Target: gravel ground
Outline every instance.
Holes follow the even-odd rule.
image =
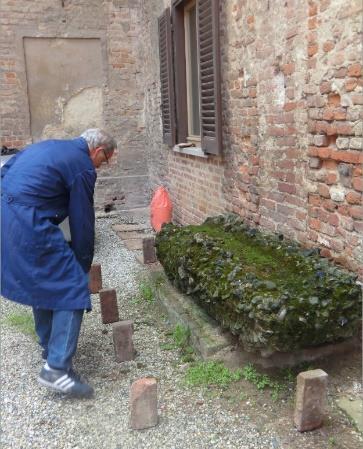
[[[36,379],[42,365],[40,348],[32,337],[20,333],[16,328],[3,324],[1,334],[1,419],[2,431],[1,448],[6,449],[99,449],[179,449],[223,449],[233,448],[244,449],[275,449],[281,446],[272,432],[261,432],[249,422],[249,417],[241,412],[228,411],[218,398],[207,399],[200,389],[187,389],[182,383],[185,367],[180,361],[177,351],[162,351],[159,345],[169,340],[166,336],[167,324],[154,307],[136,300],[140,275],[144,269],[135,261],[134,253],[127,250],[111,229],[112,222],[121,222],[120,218],[97,219],[97,236],[95,262],[102,262],[103,288],[116,288],[118,296],[120,319],[133,319],[135,324],[134,344],[138,352],[136,360],[119,364],[114,361],[111,326],[101,324],[98,294],[93,296],[93,311],[85,316],[74,367],[94,386],[96,393],[95,398],[90,400],[71,399],[49,391],[38,384]],[[131,431],[128,426],[129,387],[132,381],[150,374],[158,379],[158,395],[159,423],[157,427],[142,431]],[[1,299],[3,323],[9,315],[26,311],[24,307]]]

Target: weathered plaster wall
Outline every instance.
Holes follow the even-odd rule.
[[[361,115],[362,94],[361,63],[361,19],[362,5],[359,0],[265,0],[258,2],[251,0],[220,1],[222,69],[223,130],[224,154],[222,159],[213,157],[206,160],[173,152],[161,143],[159,63],[155,53],[157,46],[157,18],[171,1],[143,0],[143,20],[145,27],[144,49],[146,92],[145,112],[151,179],[154,184],[166,183],[171,191],[175,208],[175,219],[183,223],[201,222],[206,216],[225,210],[238,213],[255,226],[281,232],[307,245],[319,245],[324,255],[331,257],[363,275],[362,138]]]
[[[101,43],[100,39],[43,38],[26,38],[24,40],[24,47],[27,87],[30,115],[31,134],[34,140],[43,139],[49,137],[62,137],[68,135],[79,135],[86,127],[103,127],[103,96],[102,87],[105,83],[102,65]]]
[[[1,121],[0,128],[1,144],[20,148],[34,140],[46,137],[60,137],[77,135],[85,128],[103,124],[117,140],[119,149],[110,166],[100,171],[96,193],[96,205],[99,209],[116,197],[115,204],[119,209],[147,205],[147,171],[145,157],[144,116],[143,111],[144,91],[140,73],[142,62],[139,56],[140,8],[138,0],[111,0],[102,2],[95,0],[62,1],[58,0],[41,0],[34,2],[19,0],[3,0],[1,4],[0,19],[2,30],[0,38],[0,105]],[[45,79],[48,83],[45,90],[41,87]]]

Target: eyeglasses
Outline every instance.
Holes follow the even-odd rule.
[[[109,163],[109,158],[108,158],[105,150],[104,149],[103,147],[102,149],[103,153],[105,157],[105,159],[107,163],[108,165]]]

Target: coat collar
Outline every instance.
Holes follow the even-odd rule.
[[[82,150],[88,154],[89,154],[89,149],[87,141],[82,137],[80,137],[73,140],[79,147]]]

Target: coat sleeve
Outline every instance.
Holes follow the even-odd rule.
[[[9,170],[14,164],[22,153],[23,152],[18,152],[5,163],[1,168],[1,179],[3,179]]]
[[[70,233],[72,242],[71,246],[78,261],[86,273],[89,271],[92,263],[94,251],[95,219],[93,200],[94,190],[96,179],[96,172],[93,170],[86,170],[75,177],[70,189],[69,214]]]

